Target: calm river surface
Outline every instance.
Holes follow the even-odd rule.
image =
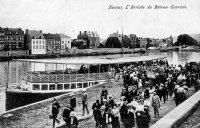
[[[46,69],[47,70],[57,70],[65,68],[64,65],[59,65],[51,64],[45,65],[40,63],[24,62],[15,61],[12,61],[8,62],[0,62],[0,113],[5,112],[6,110],[6,100],[5,91],[6,87],[5,86],[5,82],[8,81],[8,83],[20,83],[22,79],[23,73],[27,71],[38,71]],[[146,53],[145,55],[151,54],[156,55],[166,55],[167,57],[168,63],[171,64],[179,65],[179,64],[183,65],[187,62],[200,62],[200,52],[162,52],[164,53],[158,52],[149,52],[151,53]],[[139,56],[143,56],[144,54],[140,54],[136,53],[138,54],[119,54],[113,55],[99,56],[95,56],[77,57],[59,58],[58,61],[61,60],[65,60],[81,58],[116,58],[127,57],[132,56],[130,57]]]

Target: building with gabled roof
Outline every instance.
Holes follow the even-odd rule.
[[[61,50],[71,49],[71,37],[68,36],[64,34],[60,33],[59,36],[60,34],[61,42]]]
[[[48,34],[44,34],[44,38],[46,39],[46,46],[47,54],[60,54],[61,52],[61,38],[59,34],[55,34],[47,33]]]
[[[46,54],[46,41],[43,34],[41,30],[40,31],[34,30],[30,30],[26,29],[25,38],[25,43],[29,50],[31,55],[36,54]]]
[[[0,46],[2,46],[2,49],[5,50],[20,50],[24,49],[24,31],[20,28],[1,28],[0,26]]]

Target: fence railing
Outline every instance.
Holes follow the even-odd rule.
[[[103,80],[114,79],[114,74],[113,72],[109,73],[108,72],[100,73],[95,73],[79,74],[50,74],[52,73],[46,74],[37,73],[27,72],[29,73],[25,73],[25,75],[24,80],[28,82],[38,83],[39,82],[61,82],[59,83],[65,82],[63,83],[68,82],[75,82],[88,81]]]

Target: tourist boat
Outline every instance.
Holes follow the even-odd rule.
[[[45,71],[34,71],[24,72],[22,83],[16,86],[12,86],[8,84],[8,89],[7,87],[6,95],[7,99],[11,99],[8,104],[11,106],[6,108],[14,107],[10,104],[14,103],[17,104],[14,100],[14,98],[20,99],[23,104],[28,104],[28,102],[34,102],[38,101],[59,95],[75,91],[80,91],[84,89],[90,88],[114,80],[115,77],[114,72],[112,69],[112,66],[118,64],[118,65],[128,63],[157,60],[166,59],[166,56],[162,56],[156,55],[158,56],[149,55],[151,56],[128,57],[120,58],[115,58],[87,59],[83,59],[61,60],[56,59],[52,60],[48,59],[19,59],[15,61],[36,63],[40,63],[45,64]],[[70,65],[75,65],[75,67],[82,66],[84,66],[86,70],[87,68],[87,72],[83,73],[79,70],[67,71],[66,73],[65,69],[61,70],[46,70],[46,65],[49,64],[63,65],[65,68]],[[93,68],[93,72],[90,67],[97,67]]]

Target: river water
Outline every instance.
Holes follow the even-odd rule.
[[[8,80],[8,83],[21,83],[22,77],[24,72],[29,71],[34,71],[53,70],[65,69],[66,68],[65,65],[58,65],[52,64],[44,65],[46,64],[27,62],[15,61],[11,61],[9,62],[0,62],[0,107],[0,113],[2,113],[6,111],[6,97],[5,92],[6,88],[5,84]],[[152,55],[166,55],[169,64],[179,65],[179,64],[183,65],[187,62],[200,62],[200,52],[176,52],[173,51],[169,52],[151,52],[144,54],[135,53],[133,54],[120,54],[101,56],[93,56],[79,57],[75,57],[59,58],[58,61],[61,60],[77,59],[82,58],[112,58],[131,57],[137,56]]]

